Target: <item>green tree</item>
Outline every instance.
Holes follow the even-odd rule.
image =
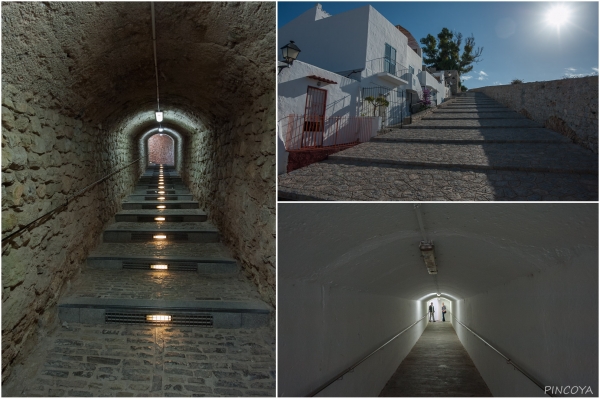
[[[457,70],[461,75],[470,72],[473,68],[472,64],[482,61],[480,58],[483,51],[483,47],[479,47],[475,50],[475,40],[473,36],[467,37],[461,52],[461,46],[463,43],[463,37],[461,33],[451,31],[447,28],[443,28],[441,32],[437,35],[437,39],[429,33],[426,38],[422,38],[420,41],[424,46],[422,48],[424,56],[423,61],[428,67],[434,67],[439,70]]]
[[[524,82],[520,79],[513,79],[511,82],[511,84],[520,84]]]
[[[368,96],[364,98],[364,100],[373,106],[373,116],[376,116],[376,110],[380,107],[385,107],[389,106],[389,101],[384,98],[384,97],[380,95],[376,99],[372,96]]]

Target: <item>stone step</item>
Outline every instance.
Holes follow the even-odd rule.
[[[501,128],[493,129],[415,129],[408,128],[404,129],[396,129],[384,134],[373,137],[370,141],[377,142],[395,142],[399,143],[406,142],[437,143],[458,143],[462,144],[501,143],[570,143],[569,139],[553,131],[543,128],[525,128],[505,129]]]
[[[115,215],[115,220],[118,222],[156,222],[160,221],[169,222],[203,222],[207,220],[207,215],[205,211],[198,209],[164,209],[160,210],[156,209],[137,209],[133,210],[122,210]],[[163,218],[166,220],[156,220],[156,218]]]
[[[103,233],[103,241],[116,243],[139,242],[163,242],[167,243],[174,242],[202,243],[213,242],[219,242],[220,236],[218,229],[208,222],[184,222],[178,223],[172,222],[150,223],[124,222],[116,222],[108,227]]]
[[[140,178],[137,184],[158,184],[160,179],[156,178]],[[183,185],[184,184],[180,178],[164,178],[163,181],[167,184],[179,184]]]
[[[598,174],[598,160],[596,155],[575,145],[553,144],[539,144],[519,143],[499,144],[493,143],[487,144],[447,144],[411,143],[367,142],[329,156],[329,160],[336,162],[360,162],[370,164],[406,165],[445,168],[504,170],[538,172]]]
[[[477,169],[446,168],[409,166],[355,162],[347,162],[326,160],[294,171],[290,173],[278,176],[278,197],[282,200],[307,201],[598,201],[598,176],[586,174],[568,174]]]
[[[87,257],[87,265],[92,268],[153,270],[152,265],[166,265],[169,272],[192,271],[202,274],[215,274],[219,275],[232,274],[239,272],[236,260],[232,258],[228,249],[221,243],[199,243],[192,245],[184,243],[171,242],[167,244],[147,243],[102,243]]]
[[[186,201],[193,200],[193,196],[190,194],[132,194],[127,197],[128,200],[133,202],[144,201],[163,201],[157,198],[164,198],[165,201],[173,201],[182,200]]]
[[[142,189],[136,189],[133,193],[132,195],[158,194],[177,195],[186,194],[184,195],[189,195],[190,191],[187,189],[177,189],[179,190],[173,189],[153,189],[149,190],[146,188]],[[158,192],[161,191],[161,193]]]
[[[166,300],[91,298],[65,298],[58,303],[60,321],[70,323],[97,324],[143,324],[161,326],[195,325],[210,328],[255,328],[268,325],[270,318],[271,308],[263,302],[258,300],[234,301],[206,300]],[[161,320],[170,319],[167,321],[148,321],[151,317],[162,316]]]
[[[499,119],[491,120],[487,119],[465,120],[420,120],[410,125],[410,129],[460,129],[501,128],[510,128],[543,127],[540,123],[524,118],[521,119]]]
[[[136,191],[141,190],[158,190],[159,188],[159,184],[155,183],[156,184],[144,184],[140,185],[140,184],[136,185],[134,190]],[[185,185],[181,184],[161,184],[163,185],[165,189],[176,190],[187,190],[189,191]]]
[[[198,201],[136,201],[132,201],[125,199],[122,204],[122,209],[126,210],[139,209],[199,209]],[[165,208],[157,208],[163,206]]]
[[[504,107],[500,104],[457,104],[453,103],[445,106],[444,109],[467,108],[502,108]]]
[[[447,107],[442,108],[438,108],[433,111],[434,114],[438,114],[469,113],[480,114],[484,115],[488,113],[512,113],[516,112],[507,108],[488,108],[482,109],[458,108],[450,109]]]
[[[463,112],[461,113],[434,113],[428,116],[422,118],[422,120],[473,120],[496,119],[526,119],[524,116],[515,112],[498,112],[478,113],[474,112],[468,113]]]

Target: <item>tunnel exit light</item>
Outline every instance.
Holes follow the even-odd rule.
[[[162,122],[163,118],[163,112],[158,111],[155,113],[156,117],[156,121],[158,122]]]
[[[147,321],[160,322],[172,321],[171,320],[171,316],[169,315],[147,315],[146,318]]]

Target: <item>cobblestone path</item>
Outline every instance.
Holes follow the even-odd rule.
[[[39,343],[22,366],[21,378],[2,388],[5,396],[275,396],[275,335],[272,309],[262,301],[256,287],[242,274],[227,248],[220,242],[218,229],[207,222],[207,214],[199,209],[196,201],[186,199],[184,205],[179,197],[191,195],[172,168],[150,167],[139,181],[134,194],[123,201],[131,207],[115,215],[115,222],[104,231],[104,242],[88,256],[88,265],[74,282],[69,294],[59,302],[60,325]],[[193,242],[190,234],[212,232],[203,242]],[[170,321],[148,321],[155,315],[171,317]],[[151,270],[151,265],[166,265],[167,270]],[[164,176],[162,186],[157,181],[160,174]],[[155,238],[167,234],[166,238]]]
[[[396,129],[375,137],[370,141],[332,155],[326,160],[278,177],[278,196],[282,200],[433,201],[472,200],[479,201],[569,201],[598,200],[598,155],[570,142],[567,138],[503,106],[481,93],[468,93],[444,104],[429,115],[403,129]]]

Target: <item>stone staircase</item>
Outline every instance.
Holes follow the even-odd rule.
[[[213,328],[255,328],[269,324],[271,308],[262,301],[253,285],[240,274],[235,260],[220,240],[219,230],[207,221],[207,215],[198,205],[173,168],[158,166],[148,168],[140,179],[134,193],[123,202],[123,209],[115,217],[115,222],[103,232],[103,242],[88,256],[88,269],[83,271],[77,287],[59,303],[60,322],[94,324],[141,324],[171,326],[201,326]]]
[[[329,156],[328,160],[279,176],[278,195],[281,200],[368,200],[447,201],[457,200],[510,201],[525,201],[598,200],[598,155],[571,143],[567,138],[505,107],[481,93],[472,92],[447,102],[427,116],[403,129],[395,129],[375,137],[370,141]]]

